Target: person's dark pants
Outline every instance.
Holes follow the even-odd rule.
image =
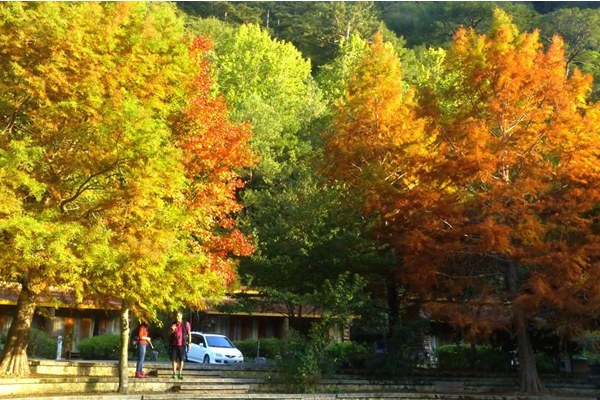
[[[143,368],[143,365],[145,358],[147,344],[138,344],[138,358],[136,368],[136,372],[138,373],[142,372]]]
[[[186,360],[185,347],[186,346],[173,346],[172,344],[170,354],[171,361],[182,361],[182,362]]]

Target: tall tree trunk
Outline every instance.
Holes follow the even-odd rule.
[[[0,376],[22,377],[30,375],[30,371],[28,363],[27,350],[29,331],[34,314],[36,304],[37,294],[30,290],[27,284],[23,284],[19,297],[17,307],[17,313],[11,324],[4,348],[4,352],[2,360],[0,364]]]
[[[389,323],[388,332],[389,337],[392,337],[394,333],[394,330],[400,321],[399,291],[397,280],[393,273],[391,273],[387,280],[387,293],[388,311],[388,319]]]
[[[532,394],[545,393],[546,390],[539,377],[538,371],[530,338],[527,329],[527,322],[525,317],[518,311],[514,317],[514,322],[516,330],[517,342],[517,351],[519,363],[520,391]]]
[[[129,333],[129,307],[124,301],[123,303],[120,316],[121,328],[121,341],[119,361],[119,383],[118,392],[122,394],[128,394],[128,355]]]
[[[517,351],[519,367],[520,391],[532,394],[544,393],[546,390],[539,377],[536,364],[532,345],[527,330],[527,319],[521,310],[515,309],[513,305],[512,314],[513,312],[513,324],[517,339]],[[518,280],[516,266],[515,262],[509,262],[507,277],[508,288],[513,299],[517,297]]]

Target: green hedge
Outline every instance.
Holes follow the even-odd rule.
[[[36,329],[30,329],[28,342],[27,353],[29,357],[53,359],[56,357],[57,347],[57,342],[56,338],[51,337],[44,332],[40,330]]]
[[[579,345],[582,349],[581,355],[588,360],[588,364],[592,367],[600,367],[600,352],[598,351],[598,347],[600,344],[600,331],[587,331],[576,339]]]
[[[79,351],[82,358],[87,359],[101,360],[112,359],[117,359],[120,346],[120,336],[112,333],[107,333],[102,335],[81,340],[77,344],[77,348]]]
[[[254,359],[257,355],[258,342],[260,341],[260,357],[264,357],[271,360],[277,356],[281,356],[283,352],[283,340],[272,338],[262,338],[264,339],[249,339],[241,341],[233,341],[234,345],[241,351],[244,356],[244,358],[249,360]]]
[[[357,367],[358,366],[356,361],[358,356],[364,355],[368,353],[368,349],[363,345],[349,341],[347,342],[334,343],[325,348],[325,354],[337,368]]]
[[[446,345],[439,348],[437,353],[439,368],[457,370],[469,370],[473,369],[477,371],[490,372],[506,372],[510,370],[512,355],[504,352],[500,349],[487,346],[475,346],[475,351],[473,352],[470,345],[465,344],[459,345]]]

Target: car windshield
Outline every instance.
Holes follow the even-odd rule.
[[[220,336],[206,336],[206,339],[209,347],[228,348],[233,348],[234,346],[229,340],[228,338]]]

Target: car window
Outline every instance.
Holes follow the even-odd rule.
[[[192,343],[200,345],[200,344],[204,344],[205,342],[203,337],[199,335],[192,335]]]
[[[229,340],[228,338],[220,336],[207,336],[206,339],[208,343],[209,347],[228,348],[233,348],[234,346]]]

